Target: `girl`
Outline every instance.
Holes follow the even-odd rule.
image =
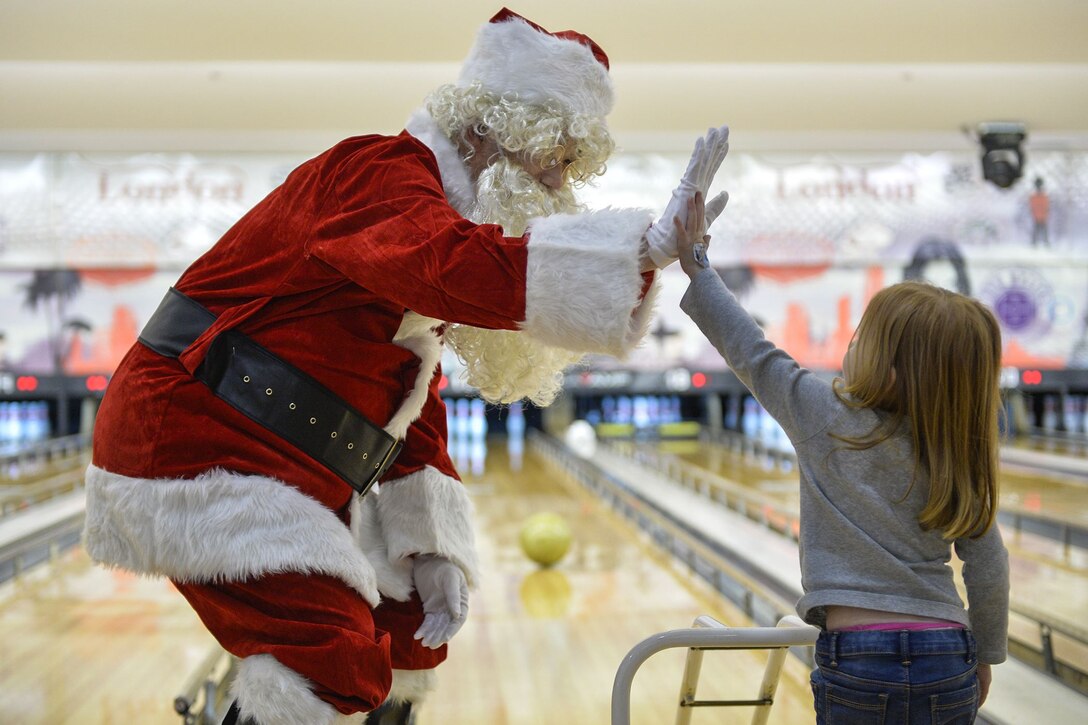
[[[978,301],[925,283],[907,282],[881,290],[869,303],[843,361],[843,376],[830,383],[802,367],[769,341],[707,262],[702,197],[689,203],[686,225],[678,221],[680,264],[692,282],[680,304],[768,412],[783,426],[796,450],[800,475],[801,531],[799,548],[804,595],[797,604],[798,616],[822,629],[816,648],[817,669],[811,675],[818,723],[972,723],[990,685],[990,667],[1007,657],[1008,557],[996,525],[1000,333],[994,316]],[[960,601],[949,564],[952,546],[962,561],[969,610]]]

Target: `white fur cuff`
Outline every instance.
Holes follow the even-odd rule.
[[[473,527],[473,508],[462,483],[430,466],[392,482],[383,482],[376,498],[377,515],[385,543],[388,560],[395,565],[411,555],[419,553],[438,554],[451,560],[463,570],[470,586],[475,586],[479,579]]]
[[[402,702],[406,701],[415,704],[421,703],[429,692],[435,689],[437,682],[436,671],[432,669],[424,670],[407,670],[393,669],[392,686],[386,701],[397,702]]]
[[[632,209],[607,209],[575,215],[559,214],[533,220],[529,227],[526,315],[522,328],[526,333],[549,345],[582,352],[595,352],[623,358],[641,339],[648,315],[639,305],[643,281],[639,271],[639,247],[651,220],[649,212]]]
[[[340,714],[330,705],[314,695],[306,678],[278,662],[273,656],[264,654],[247,657],[241,661],[237,674],[230,688],[231,695],[238,703],[241,719],[250,718],[261,725],[332,725]]]

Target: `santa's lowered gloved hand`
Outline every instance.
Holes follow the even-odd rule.
[[[716,173],[728,151],[728,126],[708,130],[706,135],[697,141],[691,159],[678,187],[674,191],[662,217],[650,227],[646,235],[647,253],[657,267],[664,268],[677,259],[677,232],[673,219],[678,218],[683,224],[686,220],[688,202],[698,191],[703,194],[704,199],[708,198],[708,191]],[[705,213],[707,229],[724,209],[729,195],[724,192],[706,202]]]
[[[468,586],[464,572],[448,558],[432,554],[415,555],[413,562],[413,581],[422,601],[425,615],[423,623],[413,636],[426,647],[436,649],[449,641],[459,630],[466,619],[468,607]]]

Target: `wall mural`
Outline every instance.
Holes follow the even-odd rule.
[[[833,157],[730,154],[715,187],[730,190],[730,205],[713,228],[712,263],[775,340],[809,368],[836,370],[866,302],[879,288],[904,279],[924,279],[977,297],[995,311],[1003,327],[1006,365],[1043,368],[1088,367],[1088,153],[1028,151],[1024,178],[1006,191],[984,182],[974,153],[914,155],[839,154]],[[73,375],[112,372],[167,288],[184,268],[305,158],[297,154],[148,154],[0,153],[0,301],[5,311],[0,327],[0,368],[48,374],[59,368]],[[665,271],[653,336],[627,361],[592,359],[594,366],[661,369],[683,364],[713,369],[724,365],[677,306],[687,281],[677,267]],[[686,162],[686,154],[619,154],[597,186],[581,190],[587,205],[662,208]]]

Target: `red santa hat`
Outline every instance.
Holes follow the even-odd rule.
[[[608,72],[608,60],[603,50],[587,36],[570,30],[552,33],[504,7],[480,31],[460,74],[459,84],[464,87],[478,81],[485,90],[501,94],[514,91],[523,102],[534,104],[558,102],[574,112],[604,118],[611,111],[613,103],[613,88]]]

